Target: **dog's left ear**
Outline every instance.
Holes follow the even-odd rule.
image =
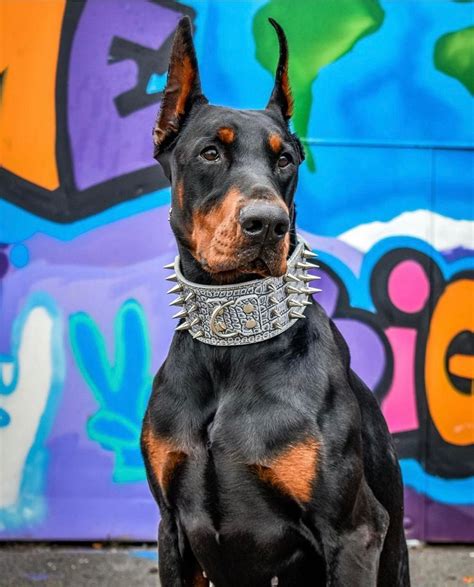
[[[163,96],[160,109],[153,132],[153,136],[155,148],[154,153],[155,159],[163,153],[176,137],[184,120],[194,104],[208,102],[201,92],[201,88],[197,61],[192,34],[192,26],[189,17],[185,16],[179,21],[172,46],[167,82]]]
[[[275,110],[282,114],[283,118],[288,121],[292,115],[293,111],[293,99],[289,82],[288,69],[288,43],[284,32],[282,28],[273,18],[268,18],[269,21],[276,31],[278,37],[280,54],[276,74],[274,87],[266,109]]]

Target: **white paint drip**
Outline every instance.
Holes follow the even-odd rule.
[[[13,380],[14,372],[14,362],[5,362],[0,364],[0,376],[5,386],[10,386]]]
[[[385,238],[393,236],[408,236],[422,239],[439,251],[448,250],[459,247],[474,249],[474,222],[469,220],[456,220],[428,210],[419,210],[411,212],[405,212],[387,222],[375,221],[357,226],[339,235],[339,239],[365,253],[379,241]]]
[[[0,395],[0,407],[6,410],[11,419],[10,423],[0,429],[0,509],[14,505],[18,499],[26,460],[33,445],[52,385],[53,375],[52,353],[53,319],[44,307],[39,306],[32,309],[24,323],[16,361],[18,372],[17,386],[10,395]],[[6,384],[12,381],[14,364],[5,362],[0,364],[2,375]]]

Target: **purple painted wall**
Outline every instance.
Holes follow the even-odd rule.
[[[97,540],[101,539],[154,540],[159,515],[147,487],[137,439],[152,377],[166,355],[173,329],[162,266],[173,258],[176,249],[167,221],[169,193],[159,168],[152,159],[151,130],[159,103],[172,33],[182,12],[193,17],[204,88],[212,102],[247,108],[265,105],[271,85],[262,19],[267,10],[283,11],[278,18],[288,31],[292,60],[301,68],[294,81],[298,128],[315,167],[303,167],[297,195],[299,229],[319,254],[323,269],[321,303],[336,321],[351,347],[353,367],[376,393],[398,447],[406,489],[407,536],[436,541],[467,541],[473,538],[474,467],[472,413],[473,345],[473,154],[472,95],[462,71],[443,54],[443,37],[466,28],[472,19],[465,3],[422,2],[417,4],[377,2],[377,11],[369,11],[369,0],[346,0],[353,38],[324,1],[305,6],[262,0],[247,2],[200,2],[92,0],[64,4],[59,0],[55,6],[61,13],[58,48],[53,57],[45,48],[42,66],[55,71],[54,116],[48,123],[57,137],[54,149],[36,154],[54,163],[60,187],[48,189],[12,164],[32,156],[25,143],[5,124],[5,140],[15,147],[0,176],[0,539]],[[10,103],[34,97],[33,58],[20,64],[31,84],[21,89],[10,74],[5,78],[0,115]],[[34,25],[51,37],[55,25],[50,10]],[[9,13],[11,20],[29,18],[23,2]],[[321,63],[319,41],[333,55],[329,63]],[[313,18],[327,24],[321,38],[315,36]],[[7,55],[16,55],[15,38],[8,40]],[[32,38],[22,50],[38,52]],[[402,72],[387,83],[384,72]],[[371,32],[365,29],[368,18],[375,18]]]

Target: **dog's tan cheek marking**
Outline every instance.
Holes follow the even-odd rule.
[[[166,492],[175,470],[178,465],[185,461],[186,455],[183,451],[178,450],[173,443],[169,440],[155,436],[149,426],[144,430],[143,437],[144,447],[153,473],[162,490]]]
[[[288,448],[266,465],[257,465],[257,474],[261,480],[272,485],[301,502],[309,502],[312,495],[312,491],[317,472],[319,452],[319,443],[313,438],[307,438],[306,440]]]
[[[205,259],[210,270],[230,256],[234,253],[239,243],[240,232],[238,221],[240,207],[242,203],[242,195],[237,188],[231,187],[220,203],[214,208],[205,212],[198,210],[193,213],[191,238],[192,252],[193,256],[200,262]]]
[[[235,139],[235,130],[230,127],[222,127],[218,130],[217,134],[218,138],[224,143],[228,144],[232,143]]]
[[[282,241],[280,241],[279,248],[279,254],[281,259],[281,263],[280,270],[282,276],[287,270],[287,258],[289,253],[290,243],[290,237],[288,232]]]
[[[269,137],[268,138],[268,143],[271,149],[274,153],[279,153],[281,149],[282,145],[282,140],[281,136],[277,133],[270,133]]]

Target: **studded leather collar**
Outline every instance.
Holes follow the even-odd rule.
[[[282,277],[270,277],[237,284],[218,286],[201,285],[188,281],[181,273],[179,256],[165,268],[175,270],[166,280],[177,282],[168,292],[179,296],[169,304],[182,307],[173,317],[182,320],[175,330],[180,331],[188,331],[193,338],[206,344],[218,346],[235,346],[257,343],[277,336],[295,324],[297,320],[305,318],[304,313],[306,306],[311,305],[310,296],[322,290],[307,285],[313,281],[321,278],[308,271],[319,267],[307,260],[317,256],[299,235],[297,245],[288,262],[287,272]]]

